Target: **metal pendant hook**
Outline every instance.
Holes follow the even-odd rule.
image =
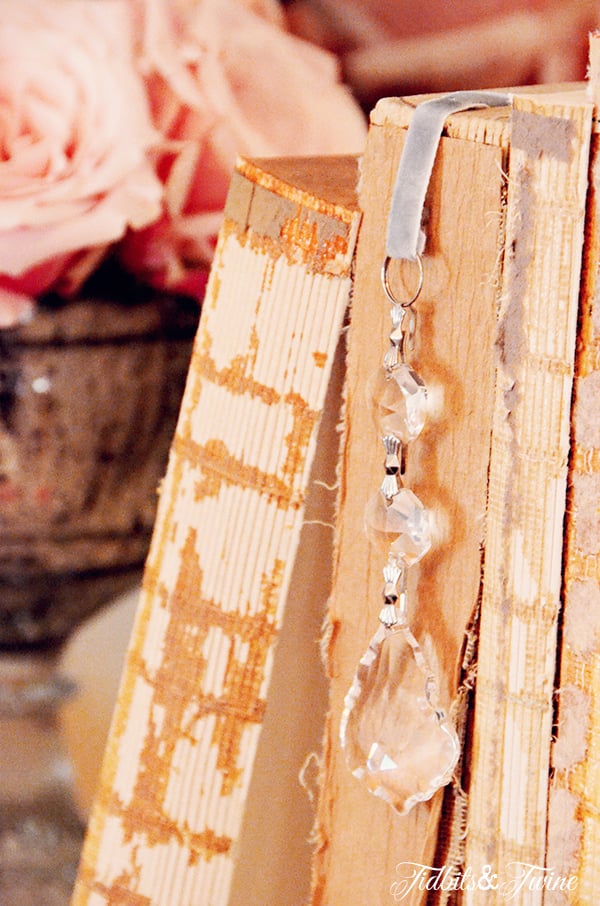
[[[424,269],[421,255],[417,254],[413,261],[417,264],[418,270],[418,280],[416,289],[412,297],[405,300],[398,298],[391,287],[390,280],[389,270],[392,259],[389,255],[385,257],[381,269],[381,280],[384,291],[389,301],[395,306],[400,306],[404,309],[409,309],[417,300],[420,295],[423,286],[424,278]]]

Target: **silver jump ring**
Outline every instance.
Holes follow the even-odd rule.
[[[408,301],[402,301],[396,297],[390,286],[389,271],[389,267],[392,259],[389,255],[385,257],[381,270],[381,279],[384,291],[389,301],[394,305],[400,305],[404,308],[408,308],[414,304],[419,296],[423,287],[424,275],[423,263],[421,257],[418,253],[415,259],[418,266],[418,284],[414,295]]]

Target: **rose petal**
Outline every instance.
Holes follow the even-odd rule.
[[[38,273],[38,266],[54,258],[66,265],[72,254],[112,244],[123,236],[128,227],[146,226],[161,214],[162,187],[149,154],[158,141],[152,123],[145,89],[133,58],[132,12],[126,0],[29,0],[16,4],[4,4],[0,21],[0,121],[2,125],[2,153],[0,157],[0,274],[16,277]],[[36,288],[41,292],[48,287],[43,279]]]

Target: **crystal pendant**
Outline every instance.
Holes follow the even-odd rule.
[[[392,435],[403,443],[408,443],[419,435],[425,423],[427,402],[427,390],[420,377],[405,363],[400,363],[391,368],[380,367],[368,384],[367,390],[376,425],[382,435]]]
[[[353,683],[346,696],[340,731],[341,743],[352,774],[363,781],[371,793],[387,802],[400,814],[405,814],[418,802],[429,799],[441,787],[448,783],[459,757],[459,741],[455,730],[435,701],[437,683],[409,626],[404,624],[391,628],[380,626],[360,662]]]
[[[365,528],[370,541],[386,556],[391,552],[392,556],[408,566],[419,561],[431,547],[431,537],[427,511],[415,494],[407,488],[403,487],[389,500],[380,489],[368,502],[365,511]]]

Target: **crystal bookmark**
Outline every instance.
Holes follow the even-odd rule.
[[[388,558],[384,570],[383,604],[379,616],[380,625],[358,665],[354,679],[345,699],[339,735],[350,770],[372,793],[390,804],[399,814],[406,814],[416,803],[428,799],[451,778],[459,756],[459,741],[454,727],[438,703],[438,681],[410,627],[405,569],[418,562],[429,550],[431,541],[428,512],[416,495],[402,484],[405,447],[419,436],[425,424],[427,391],[422,379],[406,364],[406,347],[415,332],[415,316],[411,308],[422,287],[408,303],[401,304],[392,296],[384,269],[384,291],[392,303],[390,345],[379,370],[368,386],[375,421],[385,448],[385,474],[380,489],[367,503],[364,522],[369,540]]]
[[[413,305],[422,290],[424,273],[421,255],[424,246],[423,213],[427,190],[445,120],[452,113],[476,107],[508,106],[512,96],[500,92],[458,91],[420,103],[415,110],[406,137],[394,185],[386,237],[386,255],[381,271],[382,287],[391,305],[392,325],[389,348],[369,387],[373,411],[386,451],[385,478],[377,494],[368,502],[365,519],[369,539],[388,557],[384,572],[384,603],[379,615],[380,625],[359,664],[346,699],[341,724],[341,742],[352,772],[364,781],[370,791],[390,803],[397,812],[406,813],[416,802],[428,799],[450,779],[459,757],[459,741],[454,727],[439,706],[436,677],[410,627],[405,578],[406,569],[420,560],[430,548],[429,518],[425,507],[402,482],[405,447],[417,438],[425,424],[426,386],[406,362],[406,347],[412,344],[416,323]],[[418,286],[412,299],[400,302],[390,286],[389,266],[392,259],[416,262],[419,269]]]

